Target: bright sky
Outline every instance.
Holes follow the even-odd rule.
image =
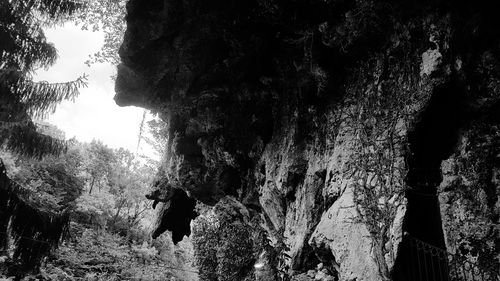
[[[115,72],[115,67],[108,64],[93,64],[90,68],[84,64],[89,55],[99,50],[103,43],[103,34],[98,32],[84,31],[70,22],[62,27],[46,30],[46,36],[49,41],[55,44],[59,57],[55,65],[47,70],[39,70],[34,80],[53,82],[62,82],[71,81],[84,74],[88,74],[88,87],[80,90],[81,94],[74,102],[68,101],[61,103],[54,114],[45,120],[55,125],[65,132],[67,140],[75,136],[78,140],[87,142],[97,138],[113,148],[124,147],[135,153],[137,144],[139,128],[144,109],[135,107],[118,107],[113,100],[114,93],[114,83],[111,77]]]

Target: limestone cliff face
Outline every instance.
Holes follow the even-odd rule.
[[[274,240],[285,239],[291,258],[287,261],[293,275],[313,269],[322,261],[331,280],[404,280],[409,261],[406,239],[412,237],[474,262],[482,272],[494,277],[498,265],[499,233],[498,127],[500,123],[500,39],[499,20],[490,1],[346,1],[338,0],[256,1],[130,0],[128,4],[127,31],[120,53],[123,62],[119,67],[115,99],[119,105],[139,105],[157,111],[169,125],[168,144],[165,162],[151,199],[160,202],[165,215],[156,234],[170,229],[178,239],[189,232],[185,225],[195,216],[184,204],[174,204],[178,197],[192,205],[192,198],[212,206],[227,196],[234,197],[262,220],[262,226]]]
[[[443,162],[441,168],[443,179],[439,187],[439,200],[443,225],[443,229],[446,246],[449,251],[472,263],[476,263],[487,272],[498,272],[499,238],[498,216],[500,208],[500,200],[498,200],[499,188],[499,131],[498,125],[487,119],[480,123],[473,123],[465,129],[460,137],[458,149],[451,157]]]

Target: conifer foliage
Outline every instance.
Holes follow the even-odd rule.
[[[84,4],[71,0],[0,0],[0,143],[10,149],[24,155],[38,157],[63,151],[65,147],[64,142],[44,135],[38,132],[31,118],[42,117],[55,110],[55,106],[62,101],[74,99],[79,93],[78,89],[85,86],[87,77],[84,75],[73,81],[61,83],[33,82],[32,77],[33,71],[42,67],[48,67],[54,63],[57,57],[57,52],[54,46],[46,41],[42,28],[48,26],[60,23],[75,13]]]
[[[75,98],[79,94],[78,89],[86,85],[86,76],[79,77],[74,81],[63,83],[34,82],[32,76],[35,70],[42,67],[48,67],[54,63],[57,57],[57,52],[53,45],[47,42],[42,28],[62,22],[75,14],[82,4],[74,0],[0,0],[0,146],[24,156],[40,158],[48,154],[58,154],[66,149],[65,142],[41,133],[33,121],[34,118],[42,117],[55,109],[56,105],[62,101]],[[59,243],[67,229],[69,215],[64,211],[44,210],[26,200],[17,184],[8,177],[0,158],[0,250],[6,250],[7,242],[11,237],[14,248],[13,259],[19,261],[23,271],[36,268],[42,258]]]

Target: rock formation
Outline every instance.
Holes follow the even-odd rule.
[[[288,247],[290,273],[308,278],[307,272],[323,262],[326,276],[340,280],[407,280],[413,261],[409,254],[412,239],[449,252],[452,257],[470,263],[487,278],[497,278],[499,264],[500,164],[500,21],[492,1],[297,0],[293,1],[261,0],[244,1],[130,0],[127,7],[127,31],[120,52],[122,63],[119,67],[115,99],[118,104],[142,106],[157,112],[169,124],[168,146],[156,190],[149,195],[150,199],[163,202],[157,235],[169,228],[177,238],[190,233],[185,224],[194,217],[192,210],[170,211],[178,197],[185,201],[187,197],[213,206],[226,196],[234,197],[262,221],[261,225],[274,240],[284,239]],[[453,274],[451,266],[446,273]]]

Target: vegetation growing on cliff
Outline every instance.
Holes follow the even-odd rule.
[[[80,24],[82,29],[86,30],[101,31],[104,35],[104,44],[98,52],[90,55],[86,63],[89,66],[96,63],[110,63],[117,66],[120,62],[119,49],[122,43],[126,27],[125,18],[125,12],[126,0],[109,0],[107,1],[90,1],[86,3],[85,9],[77,15],[76,22]]]
[[[195,199],[213,205],[226,196],[235,198],[247,207],[269,217],[263,220],[270,230],[283,229],[290,238],[291,270],[301,270],[321,258],[340,280],[389,280],[396,263],[395,257],[406,250],[399,247],[404,231],[429,222],[412,220],[406,207],[411,206],[423,218],[423,210],[437,205],[436,187],[442,182],[440,164],[453,151],[464,124],[461,119],[489,115],[487,103],[498,105],[498,68],[499,62],[497,16],[492,10],[494,1],[424,1],[318,0],[288,1],[259,0],[242,3],[222,1],[209,5],[194,1],[158,1],[151,3],[131,0],[129,4],[128,25],[117,82],[117,102],[126,105],[145,105],[161,111],[169,123],[168,158],[164,178],[172,188],[182,189]],[[407,203],[409,191],[425,187],[433,201]],[[444,247],[439,211],[432,213],[432,236],[441,237],[439,247]],[[476,108],[473,117],[461,109],[463,102]],[[452,84],[448,94],[439,90]],[[483,61],[491,61],[492,65],[482,66]],[[436,97],[444,102],[432,104]],[[215,253],[200,251],[210,256]]]
[[[201,216],[194,220],[192,238],[196,263],[199,271],[200,280],[215,281],[255,280],[255,270],[254,266],[257,262],[260,254],[264,251],[269,242],[265,238],[264,232],[255,222],[249,222],[247,215],[240,213],[237,206],[232,205],[230,200],[227,200],[212,209],[205,206]]]
[[[493,1],[402,1],[382,0],[214,1],[162,0],[152,1],[128,0],[128,28],[120,55],[116,103],[154,108],[169,124],[157,134],[167,140],[158,177],[148,197],[162,207],[153,238],[171,229],[174,244],[189,234],[192,220],[194,249],[201,279],[213,281],[250,280],[260,273],[258,268],[267,264],[270,280],[287,280],[293,275],[324,280],[406,280],[414,265],[437,251],[447,257],[447,250],[472,263],[491,279],[498,277],[498,178],[499,70],[500,60],[498,18]],[[141,224],[148,205],[141,196],[153,171],[125,151],[116,151],[97,143],[76,144],[60,157],[31,160],[8,155],[12,175],[3,174],[5,181],[16,180],[25,193],[7,191],[14,200],[0,200],[13,215],[1,216],[4,229],[11,225],[18,242],[12,250],[4,246],[10,269],[44,257],[51,250],[44,246],[42,253],[31,251],[34,240],[56,246],[70,221],[63,211],[72,210],[74,239],[42,265],[41,278],[72,279],[152,278],[172,276],[147,264],[147,274],[132,269],[168,246],[149,241]],[[96,4],[82,17],[83,28],[102,29],[106,34],[106,46],[87,63],[108,61],[119,63],[116,51],[124,28],[121,14],[125,1],[115,0]],[[6,110],[18,104],[23,118],[51,108],[61,97],[49,92],[58,90],[70,97],[77,93],[62,85],[83,85],[83,78],[45,90],[46,85],[12,82],[16,89],[29,92],[25,96],[5,95]],[[19,146],[9,138],[27,136],[36,141],[37,134],[22,134],[4,125],[6,148],[43,157],[40,146],[52,151],[64,151],[62,144],[50,137]],[[32,213],[28,228],[29,238],[23,240],[19,216]],[[443,266],[445,275],[454,273],[446,258],[437,263],[423,261],[423,267]],[[196,219],[195,200],[216,206]],[[423,248],[404,243],[411,234],[422,241]],[[32,99],[32,91],[49,93],[41,99]],[[58,227],[57,231],[40,231],[46,225]],[[414,201],[413,192],[428,199]],[[267,263],[259,262],[268,253]],[[39,53],[51,53],[41,47]]]

